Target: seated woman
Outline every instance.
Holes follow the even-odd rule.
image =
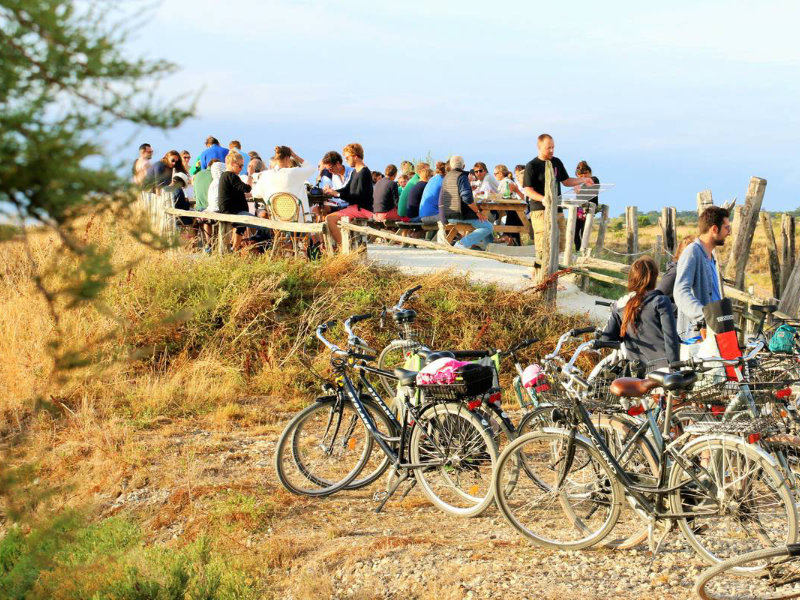
[[[300,200],[306,221],[310,221],[311,217],[305,183],[318,171],[312,166],[306,166],[304,162],[289,146],[276,146],[273,158],[275,168],[261,171],[253,190],[253,198],[262,198],[266,203],[272,195],[283,192],[291,194]]]
[[[373,217],[373,184],[370,170],[364,162],[364,151],[362,146],[356,142],[346,146],[342,153],[347,164],[355,170],[345,186],[338,190],[334,190],[329,186],[325,187],[324,192],[327,196],[338,198],[348,202],[348,206],[330,214],[325,218],[330,233],[337,245],[341,245],[341,232],[338,226],[339,221],[342,217],[361,218],[368,219]]]
[[[624,341],[628,358],[632,361],[640,361],[640,366],[634,374],[641,376],[650,371],[668,366],[669,362],[679,360],[679,347],[680,343],[673,306],[668,297],[655,288],[658,275],[658,268],[654,260],[648,256],[644,256],[634,262],[628,275],[628,294],[617,301],[602,336],[603,340]]]
[[[503,164],[495,165],[494,171],[494,175],[498,183],[498,192],[502,199],[524,198],[524,195],[515,181],[511,178],[511,174],[508,168]],[[509,211],[506,215],[504,224],[508,226],[521,226],[523,225],[517,213]],[[520,234],[512,232],[505,235],[499,239],[504,241],[509,245],[519,246],[521,242]]]

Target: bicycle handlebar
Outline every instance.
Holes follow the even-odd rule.
[[[669,363],[670,369],[677,369],[685,367],[697,370],[703,369],[705,363],[711,362],[718,363],[724,366],[738,366],[750,361],[763,349],[765,345],[763,341],[758,341],[753,344],[753,349],[747,354],[737,358],[731,359],[727,359],[720,357],[692,357],[688,359],[680,361],[673,361]]]
[[[596,331],[596,327],[592,326],[593,327],[576,328],[571,330],[570,333],[572,337],[593,333]]]
[[[329,328],[337,322],[333,320],[320,325],[316,329],[316,337],[331,351],[336,354],[341,354],[345,355],[348,354],[335,344],[326,339],[323,334]]]
[[[594,340],[594,349],[600,349],[604,348],[619,349],[620,347],[620,341],[602,340]]]
[[[399,300],[397,304],[388,311],[395,312],[401,310],[405,302],[416,292],[422,288],[422,285],[417,285],[407,290],[401,295]]]
[[[595,303],[596,306],[602,306],[609,307],[613,306],[614,302],[612,301],[596,300]]]
[[[529,338],[511,346],[509,349],[504,352],[500,354],[511,355],[539,341],[539,338]]]

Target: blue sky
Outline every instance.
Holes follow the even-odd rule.
[[[201,92],[196,117],[168,134],[140,129],[126,146],[131,131],[113,131],[110,141],[116,155],[135,157],[139,141],[152,142],[157,156],[172,148],[198,153],[207,134],[215,135],[225,144],[234,137],[266,157],[278,143],[291,146],[303,157],[316,162],[324,152],[357,140],[365,146],[367,164],[373,169],[431,153],[436,160],[458,152],[470,163],[480,160],[490,165],[524,163],[536,155],[535,138],[542,131],[554,135],[557,154],[571,171],[579,160],[587,160],[600,180],[617,185],[605,198],[615,215],[631,204],[645,211],[671,204],[680,210],[694,208],[697,191],[711,189],[717,204],[736,195],[742,201],[751,174],[768,179],[765,206],[769,211],[800,207],[798,151],[800,139],[800,47],[796,32],[800,18],[800,2],[673,2],[655,7],[632,2],[420,2],[274,0],[220,3],[211,0],[171,1],[156,5],[147,26],[130,42],[133,52],[176,62],[182,70],[165,81],[160,92],[165,98]]]

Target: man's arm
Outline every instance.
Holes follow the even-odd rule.
[[[700,320],[703,316],[703,306],[694,293],[692,285],[698,265],[698,261],[694,249],[689,247],[682,254],[679,260],[674,290],[674,299],[679,312],[687,317],[691,321],[695,321]]]

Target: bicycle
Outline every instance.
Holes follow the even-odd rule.
[[[400,415],[396,416],[367,379],[366,374],[383,375],[387,373],[366,364],[375,356],[362,352],[369,349],[352,331],[350,326],[372,315],[357,315],[345,320],[345,328],[349,335],[346,351],[326,339],[323,334],[333,325],[333,321],[320,325],[316,331],[317,338],[331,351],[331,365],[336,376],[334,384],[328,384],[331,395],[322,397],[292,419],[279,438],[275,458],[275,467],[282,485],[294,493],[316,496],[326,496],[351,486],[367,464],[375,443],[383,453],[381,461],[362,481],[373,481],[391,467],[391,475],[386,491],[375,495],[378,513],[401,484],[413,474],[412,486],[417,483],[435,506],[446,512],[460,516],[477,516],[492,504],[491,473],[498,454],[487,422],[469,410],[457,390],[453,390],[454,400],[431,400],[420,406],[413,402],[416,373],[397,368],[392,375],[397,378],[402,399]],[[358,373],[358,384],[351,377],[351,372]]]
[[[564,394],[560,402],[566,417],[566,428],[548,428],[519,437],[500,454],[492,481],[498,506],[508,522],[527,538],[542,546],[561,549],[581,549],[597,544],[610,534],[617,522],[625,495],[633,501],[637,511],[647,517],[651,548],[657,550],[671,528],[666,527],[657,545],[654,541],[657,525],[677,522],[684,538],[702,558],[713,564],[749,547],[753,539],[762,546],[794,542],[797,536],[797,517],[792,496],[769,455],[743,438],[709,431],[689,441],[687,433],[658,449],[656,478],[624,469],[595,426],[584,402],[591,384],[571,368],[562,368]],[[662,437],[667,441],[675,395],[692,387],[698,375],[691,370],[671,373],[652,372],[644,380],[628,380],[625,388],[634,388],[640,397],[659,386],[666,392]],[[721,362],[734,367],[750,357]]]
[[[703,600],[724,600],[736,598],[740,600],[747,598],[763,600],[781,600],[800,597],[800,544],[789,544],[785,546],[761,549],[730,558],[704,571],[695,584],[694,591]],[[741,577],[740,571],[750,572],[751,577]]]

